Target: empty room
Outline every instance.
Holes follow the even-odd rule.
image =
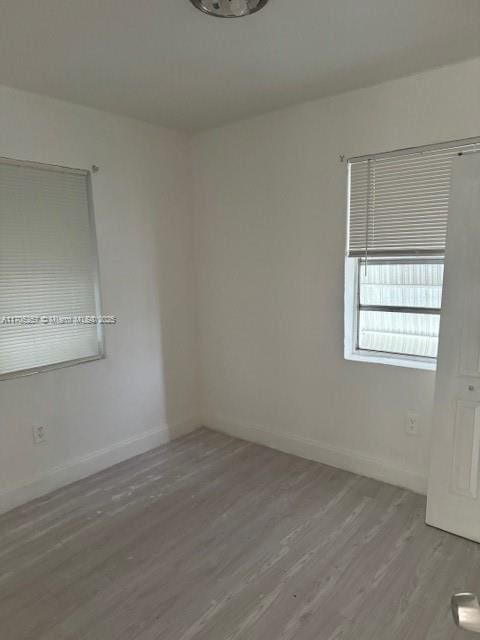
[[[480,631],[480,0],[0,0],[0,640],[467,640]]]

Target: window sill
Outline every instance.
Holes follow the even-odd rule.
[[[413,356],[397,356],[392,354],[364,351],[357,351],[350,353],[345,353],[345,359],[348,360],[362,362],[366,363],[383,364],[394,366],[419,369],[430,371],[436,371],[436,361],[432,362],[431,360]]]

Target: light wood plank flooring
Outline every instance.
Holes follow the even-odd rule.
[[[472,637],[454,628],[449,611],[449,598],[454,589],[480,591],[480,546],[424,525],[425,499],[414,493],[203,429],[188,436],[60,490],[0,517],[0,639],[5,640],[440,640]]]

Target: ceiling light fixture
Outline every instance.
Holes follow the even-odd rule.
[[[226,18],[234,18],[246,16],[255,13],[261,9],[267,4],[268,0],[190,0],[193,5],[201,11],[212,16]]]

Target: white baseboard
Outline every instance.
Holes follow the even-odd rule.
[[[0,514],[5,512],[29,501],[47,494],[54,490],[94,474],[118,463],[157,447],[169,441],[187,434],[200,426],[200,420],[192,419],[168,427],[166,426],[155,428],[141,434],[126,439],[104,448],[70,460],[46,471],[38,476],[13,486],[0,490]]]
[[[266,428],[252,425],[243,425],[233,421],[220,418],[204,421],[206,426],[233,436],[260,444],[288,453],[319,462],[394,485],[412,490],[417,493],[426,494],[427,488],[427,476],[408,469],[398,467],[385,460],[368,456],[353,450],[337,447],[315,440],[306,438],[290,433],[278,433]]]

